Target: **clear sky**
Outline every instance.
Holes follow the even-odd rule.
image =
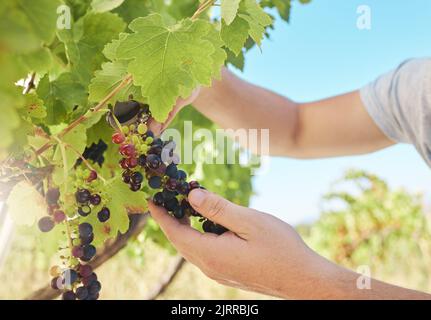
[[[416,57],[431,56],[431,1],[425,0],[396,1],[392,0],[315,0],[309,5],[294,4],[290,25],[278,22],[270,40],[265,41],[261,52],[257,48],[248,53],[245,72],[241,75],[243,78],[301,102],[319,99],[353,90],[361,87],[381,74],[394,68],[405,59]],[[377,174],[387,180],[393,186],[423,192],[431,199],[431,171],[412,147],[405,145],[400,145],[380,152],[365,156],[310,161],[276,158],[272,159],[269,172],[265,175],[256,177],[254,183],[257,194],[252,201],[252,207],[274,214],[294,225],[303,222],[310,221],[318,217],[321,195],[328,191],[332,183],[341,177],[345,170],[351,168],[365,169]],[[357,8],[361,5],[368,5],[371,9],[372,27],[370,31],[357,29],[356,22],[358,17]]]

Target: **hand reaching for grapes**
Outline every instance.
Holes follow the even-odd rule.
[[[151,118],[148,122],[148,126],[151,131],[156,135],[154,136],[160,136],[173,120],[178,113],[184,107],[191,104],[196,100],[200,93],[201,89],[197,88],[192,94],[189,98],[185,99],[180,98],[169,114],[167,120],[163,123],[161,123],[154,120],[156,119]]]
[[[297,233],[289,225],[274,217],[254,210],[236,205],[214,194],[202,189],[196,189],[190,193],[189,200],[194,209],[210,220],[227,228],[232,231],[219,236],[212,234],[203,234],[193,229],[188,225],[172,217],[162,208],[150,203],[150,209],[152,216],[159,224],[168,238],[182,255],[190,262],[199,267],[206,275],[222,284],[239,288],[286,298],[294,296],[300,289],[304,282],[314,281],[317,270],[316,256],[304,243]]]

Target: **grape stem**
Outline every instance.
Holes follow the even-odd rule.
[[[90,109],[90,111],[93,115],[93,113],[101,111],[103,108],[118,92],[131,83],[133,79],[132,75],[127,75],[118,86],[114,89],[101,101],[95,107]],[[80,124],[89,118],[87,113],[77,119],[62,131],[56,136],[61,139]],[[51,140],[56,137],[51,137],[50,141],[49,141],[39,149],[35,151],[35,156],[39,156],[56,144]]]
[[[52,137],[58,142],[60,149],[62,157],[63,162],[64,186],[64,193],[67,194],[68,190],[68,185],[67,180],[68,176],[67,161],[67,157],[66,152],[65,145],[60,139],[55,136]],[[68,239],[68,244],[70,251],[69,264],[72,265],[73,253],[72,254],[73,246],[71,228],[67,216],[64,222],[66,226],[66,230]]]
[[[192,18],[190,19],[195,20],[205,11],[209,8],[213,6],[215,4],[216,0],[208,0],[205,2],[200,6],[199,7],[192,17]]]
[[[93,167],[88,161],[88,160],[83,157],[80,152],[75,149],[75,148],[68,144],[63,142],[64,146],[69,149],[76,153],[79,158],[80,158],[90,171],[94,171],[98,172]],[[106,179],[98,173],[98,178],[101,180],[106,184]]]

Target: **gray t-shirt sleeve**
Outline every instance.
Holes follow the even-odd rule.
[[[362,100],[366,109],[377,125],[387,137],[396,142],[409,143],[414,145],[429,164],[431,164],[431,58],[409,60],[403,63],[395,70],[388,73],[380,77],[360,90]]]

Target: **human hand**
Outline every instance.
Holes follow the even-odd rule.
[[[191,104],[196,100],[199,95],[201,91],[201,90],[200,86],[199,88],[195,89],[189,98],[185,99],[179,98],[181,99],[178,99],[176,104],[173,108],[171,112],[169,113],[168,118],[164,123],[157,122],[155,119],[151,118],[148,123],[148,126],[151,131],[157,136],[161,135],[163,132],[169,125],[173,120],[178,113],[184,107]]]
[[[169,215],[166,210],[150,202],[150,211],[152,216],[160,225],[167,237],[185,259],[198,267],[210,278],[222,284],[247,290],[285,298],[301,298],[304,293],[304,285],[315,286],[314,275],[319,273],[315,268],[317,255],[307,247],[295,230],[290,226],[282,221],[270,215],[251,209],[239,206],[205,190],[195,189],[189,194],[189,201],[193,208],[203,216],[216,223],[224,226],[231,231],[219,236],[212,234],[203,234],[193,229],[186,223],[177,220]]]

